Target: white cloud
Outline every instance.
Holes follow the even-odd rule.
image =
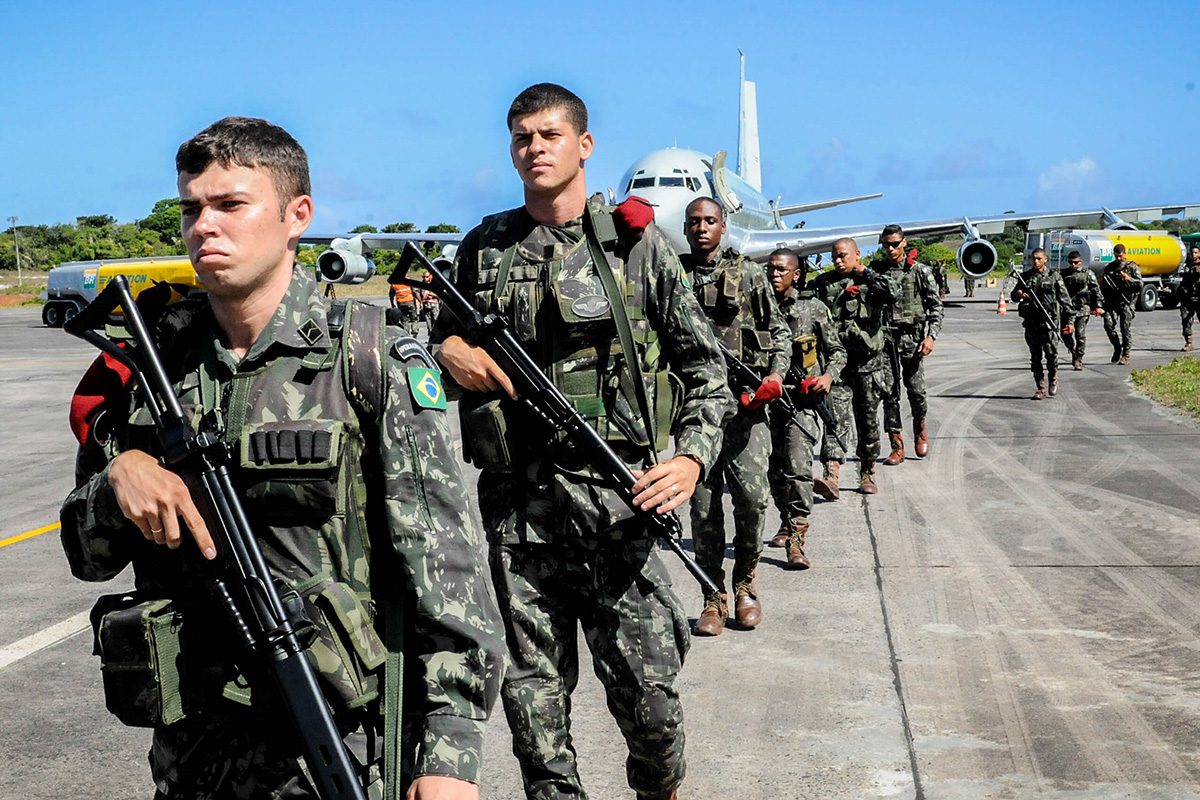
[[[1066,160],[1050,167],[1038,175],[1037,202],[1058,205],[1095,204],[1103,199],[1104,181],[1103,172],[1092,157],[1086,155],[1074,160]]]

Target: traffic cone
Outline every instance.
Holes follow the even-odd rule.
[[[1002,288],[999,295],[996,313],[999,315],[1006,315],[1008,312],[1003,288]]]

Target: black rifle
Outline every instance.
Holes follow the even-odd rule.
[[[749,387],[756,388],[762,384],[763,377],[742,361],[722,343],[718,341],[718,345],[728,367],[731,378]],[[779,398],[770,404],[787,414],[791,422],[797,425],[805,434],[812,444],[816,445],[820,439],[805,426],[795,406],[784,391]]]
[[[847,450],[847,444],[843,435],[839,433],[837,423],[830,406],[826,395],[809,392],[800,393],[800,387],[806,376],[801,371],[791,366],[787,376],[787,380],[794,382],[802,402],[811,406],[822,421],[826,431],[834,436],[838,444],[843,450]]]
[[[513,384],[520,402],[554,430],[560,431],[629,509],[651,529],[668,548],[678,555],[689,572],[700,584],[706,596],[719,593],[721,588],[684,552],[681,543],[682,525],[676,513],[659,514],[652,510],[644,511],[635,503],[632,488],[637,479],[626,464],[585,420],[571,403],[547,377],[513,336],[506,319],[496,314],[481,315],[453,284],[411,241],[405,244],[398,266],[388,279],[392,283],[401,283],[434,291],[445,307],[463,327],[467,341],[487,352]],[[433,277],[430,283],[406,277],[416,262]],[[626,353],[625,358],[637,358],[636,353]]]
[[[1070,350],[1070,344],[1049,312],[1033,290],[1024,279],[1021,273],[1014,273],[1017,286],[1032,303],[1044,321],[1046,332],[1056,335]]]
[[[124,275],[115,276],[90,305],[63,326],[68,333],[83,339],[122,362],[131,370],[155,425],[163,452],[162,463],[185,480],[193,499],[216,541],[220,570],[209,579],[209,590],[228,618],[241,646],[257,662],[255,666],[271,674],[302,741],[304,758],[322,800],[342,798],[365,800],[366,796],[295,629],[303,622],[301,613],[289,613],[278,592],[228,473],[230,454],[225,442],[206,432],[194,433],[185,417]],[[97,331],[119,307],[132,340],[132,348],[121,348]],[[292,594],[289,605],[298,605],[299,598]]]
[[[890,300],[884,305],[882,314],[885,332],[884,349],[890,365],[892,374],[892,381],[889,396],[890,401],[898,406],[901,401],[901,392],[902,370],[897,338],[899,333],[894,323],[894,301]]]

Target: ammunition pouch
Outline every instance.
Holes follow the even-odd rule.
[[[798,363],[805,374],[809,374],[812,369],[817,366],[818,361],[817,344],[817,337],[812,333],[799,335],[793,339],[793,347],[794,363]]]
[[[90,613],[94,642],[93,653],[100,657],[106,707],[125,725],[135,727],[152,727],[175,724],[187,715],[182,687],[183,672],[180,634],[183,618],[170,599],[146,600],[136,592],[100,596]]]
[[[514,464],[522,460],[534,431],[527,428],[523,431],[525,443],[518,438],[518,425],[513,424],[515,415],[520,413],[509,398],[490,394],[466,393],[459,402],[459,410],[463,444],[463,455],[465,460],[484,471],[507,473],[511,472]]]
[[[352,587],[325,574],[313,577],[293,587],[304,603],[304,615],[316,624],[316,635],[307,651],[307,655],[335,712],[357,709],[379,698],[380,670],[387,656],[385,645],[375,627],[374,606],[369,594],[359,594]]]

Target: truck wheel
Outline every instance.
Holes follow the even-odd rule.
[[[1138,310],[1148,312],[1155,310],[1158,299],[1158,290],[1156,286],[1152,285],[1144,285],[1141,289],[1138,299]]]
[[[53,328],[61,327],[62,323],[62,307],[57,303],[48,303],[44,305],[42,313],[42,320],[45,326]]]
[[[63,309],[62,321],[63,325],[71,320],[77,315],[79,311],[78,307],[73,304],[69,304]]]

